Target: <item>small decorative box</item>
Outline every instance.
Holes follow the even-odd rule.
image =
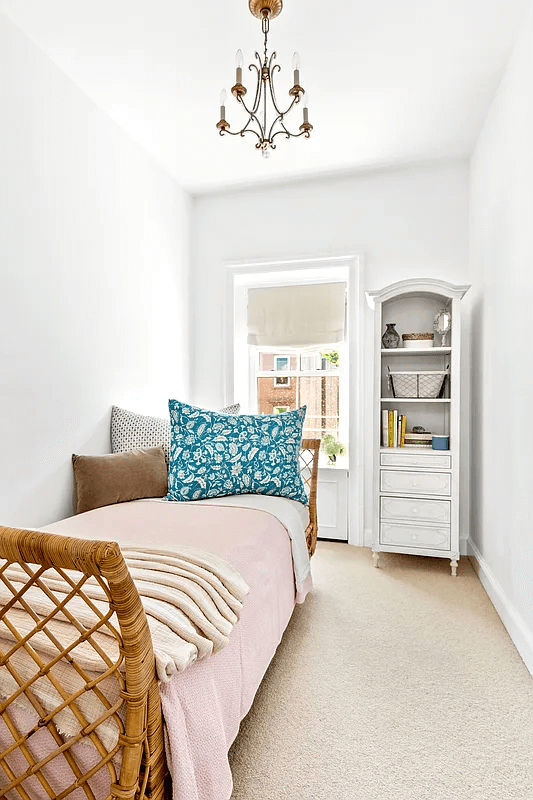
[[[437,450],[449,450],[449,436],[439,435],[434,435],[432,438],[432,449]]]
[[[420,349],[433,347],[434,335],[433,333],[410,333],[402,335],[403,344],[404,348]]]

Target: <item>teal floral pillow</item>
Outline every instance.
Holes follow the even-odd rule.
[[[176,400],[169,400],[169,407],[172,436],[171,437],[167,500],[188,501],[228,495],[251,494],[279,495],[307,504],[308,500],[300,473],[299,458],[306,407],[275,415],[235,415],[213,412],[182,403]]]

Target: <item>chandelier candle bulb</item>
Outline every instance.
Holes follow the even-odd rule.
[[[242,84],[242,78],[243,58],[243,54],[241,49],[239,49],[236,54],[235,62],[236,64],[236,84]]]
[[[225,105],[227,96],[227,92],[225,88],[221,91],[220,100],[220,119],[223,120],[225,119],[225,110],[226,112]]]
[[[303,119],[304,123],[308,123],[308,94],[306,91],[303,96]]]
[[[298,86],[300,82],[300,57],[298,53],[299,52],[295,52],[293,56],[293,60],[294,82],[294,86]]]

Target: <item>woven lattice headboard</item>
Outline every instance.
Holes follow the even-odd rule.
[[[317,508],[318,459],[321,441],[317,439],[303,439],[300,456],[300,470],[309,498],[309,514],[310,520],[306,532],[307,545],[310,557],[315,553],[318,530]]]
[[[3,596],[0,611],[0,667],[8,696],[0,700],[0,717],[3,727],[0,755],[0,796],[18,796],[23,800],[38,796],[60,800],[80,788],[88,800],[96,798],[90,782],[107,782],[109,799],[128,800],[163,797],[166,772],[161,711],[150,632],[141,601],[117,543],[88,541],[41,532],[0,527],[0,588]],[[103,594],[104,602],[95,603],[90,596],[95,587]],[[58,589],[58,577],[70,587],[68,595]],[[104,650],[101,644],[103,634],[113,645]],[[87,747],[76,748],[80,741],[92,746],[87,756]],[[27,709],[21,719],[16,709]],[[25,717],[35,722],[21,724]]]

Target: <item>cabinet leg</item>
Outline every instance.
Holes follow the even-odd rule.
[[[450,562],[451,566],[451,576],[456,578],[457,574],[458,560],[458,555],[454,554]]]
[[[375,551],[372,554],[374,568],[379,568],[379,552]]]

